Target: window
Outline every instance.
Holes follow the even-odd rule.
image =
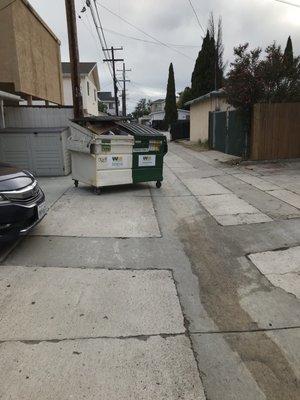
[[[90,86],[88,80],[87,82],[87,91],[88,97],[90,94]]]
[[[114,103],[109,103],[109,109],[113,109],[114,107]]]

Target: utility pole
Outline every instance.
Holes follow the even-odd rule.
[[[106,62],[110,62],[112,63],[113,73],[113,77],[114,93],[116,110],[116,114],[118,117],[119,113],[119,111],[118,96],[117,98],[118,93],[117,80],[116,76],[116,72],[115,63],[118,62],[124,61],[124,59],[116,59],[115,56],[114,52],[116,51],[123,50],[123,47],[115,48],[112,45],[110,49],[102,49],[105,51],[111,51],[111,58],[109,59],[105,59],[102,61]]]
[[[130,72],[132,70],[130,69],[126,69],[125,67],[125,63],[123,63],[123,68],[122,70],[118,70],[116,71],[122,72],[122,77],[121,81],[123,82],[122,99],[122,115],[125,116],[127,115],[126,104],[126,82],[130,82],[130,80],[126,79],[126,72]]]
[[[76,14],[74,0],[65,0],[66,11],[68,31],[69,49],[71,70],[72,90],[73,97],[74,117],[75,119],[84,117],[83,110],[83,105],[80,84],[79,59],[78,42],[77,33],[76,18]]]

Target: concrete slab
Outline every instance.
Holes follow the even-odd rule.
[[[284,250],[263,252],[255,254],[250,254],[249,257],[251,260],[263,274],[269,274],[273,273],[278,274],[284,274],[290,272],[300,272],[300,246],[295,247]]]
[[[289,293],[293,294],[300,299],[300,246],[280,251],[271,251],[254,254],[250,254],[249,258],[274,286],[279,287]]]
[[[245,214],[247,213],[232,215],[219,215],[221,216],[215,215],[214,217],[217,221],[219,223],[223,226],[241,225],[246,224],[253,224],[271,222],[272,220],[271,218],[264,214],[260,212],[256,212],[258,213]]]
[[[283,190],[276,190],[268,191],[269,194],[293,206],[299,209],[300,209],[300,195],[294,193],[289,191],[290,190],[281,189]]]
[[[300,213],[298,209],[274,197],[267,192],[260,190],[255,187],[240,180],[235,178],[235,175],[223,175],[225,176],[214,177],[216,181],[232,191],[240,198],[246,201],[253,206],[269,216],[274,219],[287,219],[300,217]]]
[[[291,399],[296,400],[299,396],[299,388],[298,381],[299,377],[300,329],[288,329],[280,331],[231,333],[203,335],[191,335],[197,354],[198,364],[203,376],[203,382],[208,400],[264,400],[269,399],[276,400]]]
[[[0,371],[0,399],[5,400],[55,400],[60,399],[85,400],[147,400],[151,399],[164,400],[205,400],[205,397],[189,341],[185,336],[163,338],[159,337],[151,337],[143,340],[131,339],[122,340],[116,339],[100,339],[67,341],[55,343],[45,342],[34,344],[17,342],[4,343],[0,344],[0,355],[2,367]]]
[[[200,202],[208,211],[212,216],[219,215],[226,215],[245,214],[256,213],[260,212],[256,208],[252,206],[245,201],[239,198],[234,194],[219,194],[221,195],[203,196],[199,196],[198,198]]]
[[[85,196],[66,194],[52,207],[42,222],[36,227],[31,234],[36,235],[90,237],[159,237],[160,233],[151,198],[147,197],[123,196],[113,194],[104,196],[97,196],[93,194],[89,196]]]
[[[250,184],[255,187],[263,191],[281,189],[276,185],[271,183],[255,176],[247,174],[243,174],[237,173],[239,174],[234,174],[234,176],[243,181]]]
[[[197,359],[199,367],[202,373],[202,378],[208,399],[213,400],[266,400],[266,398],[253,377],[237,353],[232,351],[229,344],[221,334],[213,334],[209,335],[193,334],[192,339],[197,355]]]
[[[144,271],[96,270],[65,268],[39,268],[17,267],[2,267],[0,271],[0,340],[44,340],[70,338],[97,337],[116,337],[170,333],[181,333],[185,332],[181,310],[177,296],[175,286],[170,272],[165,270]]]
[[[193,178],[183,180],[185,184],[191,192],[195,195],[199,195],[203,196],[207,195],[224,194],[230,194],[231,192],[223,186],[218,183],[211,178],[202,179],[200,178]]]

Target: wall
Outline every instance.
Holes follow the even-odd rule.
[[[0,88],[25,95],[29,95],[39,99],[47,100],[54,103],[62,104],[63,100],[63,96],[62,79],[60,57],[60,43],[50,30],[46,25],[31,8],[27,6],[28,2],[24,0],[17,0],[13,2],[6,0],[2,0],[1,5],[3,8],[0,12]]]
[[[64,104],[68,106],[73,106],[72,86],[71,77],[69,76],[64,76],[63,78],[63,82],[64,100]]]
[[[199,140],[204,141],[208,140],[209,130],[209,112],[217,109],[220,111],[225,111],[231,107],[228,104],[225,99],[213,98],[193,104],[190,108],[190,140],[194,142],[198,142]]]
[[[150,119],[151,121],[158,120],[164,120],[165,114],[165,112],[163,111],[159,112],[157,112],[149,114]],[[186,120],[188,115],[190,115],[189,111],[183,110],[178,110],[178,120]]]
[[[6,128],[29,128],[36,127],[41,128],[64,127],[69,126],[69,122],[73,117],[73,108],[71,107],[27,107],[4,106],[4,116],[5,120]]]
[[[81,90],[83,102],[84,115],[98,115],[98,108],[97,89],[95,85],[91,79],[87,76],[81,76]],[[72,89],[71,76],[67,75],[63,77],[64,97],[64,101],[65,105],[73,105]],[[88,96],[87,87],[87,82],[89,82],[90,93]],[[95,101],[94,94],[95,89],[96,91],[96,99]]]
[[[255,104],[252,115],[250,146],[250,159],[255,160],[270,160],[290,158],[296,158],[300,157],[300,103],[280,103],[276,104]]]
[[[97,89],[94,83],[89,75],[81,79],[81,88],[83,99],[83,106],[85,113],[85,114],[94,115],[98,115],[98,106]],[[87,87],[87,83],[89,83],[89,95],[88,92]],[[96,95],[95,93],[96,90]]]

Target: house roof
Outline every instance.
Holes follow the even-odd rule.
[[[161,103],[161,102],[165,102],[165,99],[158,99],[150,103],[152,104]]]
[[[226,94],[224,89],[222,87],[221,89],[214,91],[208,93],[204,95],[194,99],[185,103],[185,105],[192,105],[198,103],[214,98],[226,97]]]
[[[81,75],[87,75],[94,69],[97,64],[96,62],[80,62],[79,65],[79,71]],[[63,74],[70,74],[71,72],[71,63],[69,62],[62,62],[62,70]]]
[[[98,92],[98,99],[101,101],[115,101],[115,97],[113,97],[111,92]]]

